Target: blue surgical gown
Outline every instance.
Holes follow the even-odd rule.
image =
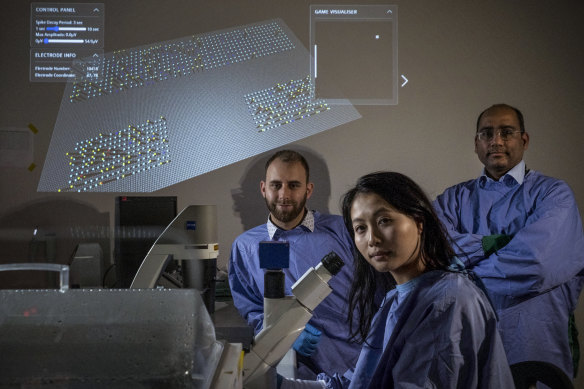
[[[341,271],[330,280],[329,284],[334,291],[315,309],[309,323],[322,332],[319,344],[314,354],[310,357],[309,366],[311,370],[310,375],[305,375],[306,370],[299,370],[299,378],[314,379],[319,372],[343,372],[355,366],[361,346],[349,341],[348,318],[348,291],[352,281],[354,268],[353,264],[352,241],[340,216],[322,214],[313,211],[315,229],[311,232],[306,226],[301,225],[289,231],[278,230],[274,236],[275,240],[288,241],[290,245],[290,267],[284,270],[285,276],[285,293],[291,295],[291,286],[311,267],[315,267],[326,254],[334,250],[345,263]],[[233,243],[229,265],[229,280],[234,303],[242,316],[258,333],[262,329],[263,313],[264,271],[259,266],[259,242],[270,240],[266,223],[247,231],[238,237]]]
[[[574,311],[584,280],[584,239],[580,215],[571,190],[563,181],[545,176],[535,171],[530,171],[525,174],[522,185],[508,174],[497,181],[488,180],[485,176],[459,184],[448,189],[433,202],[436,211],[451,236],[466,256],[466,266],[481,278],[499,316],[499,327],[510,364],[530,360],[549,362],[563,369],[569,377],[573,377],[573,370],[568,335],[568,316]],[[504,234],[513,237],[508,244],[491,255],[485,255],[481,243],[484,235]]]
[[[509,388],[515,387],[497,327],[495,314],[484,293],[463,274],[437,270],[428,272],[388,292],[383,304],[373,320],[370,332],[348,386],[350,389],[365,388]],[[321,375],[331,388],[346,387],[348,380],[339,380],[339,376],[329,379]]]

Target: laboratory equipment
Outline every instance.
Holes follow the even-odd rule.
[[[115,200],[115,230],[114,251],[116,278],[116,287],[123,288],[129,288],[141,263],[156,240],[169,224],[177,215],[177,196],[117,196]]]
[[[265,280],[264,317],[263,328],[255,337],[249,353],[245,356],[243,369],[244,377],[244,387],[249,388],[276,388],[275,367],[291,347],[312,316],[313,311],[332,291],[328,283],[332,277],[338,273],[344,264],[342,260],[332,251],[324,257],[318,265],[307,270],[304,274],[292,287],[292,296],[284,296],[284,273],[278,268],[267,268]],[[278,242],[271,242],[267,252],[283,252],[282,248],[277,245]],[[280,260],[276,260],[278,266],[282,266]]]
[[[166,267],[171,260],[180,261],[182,282],[180,286],[187,288],[193,288],[202,292],[203,300],[210,313],[213,313],[214,301],[214,283],[216,271],[216,262],[218,255],[217,214],[216,206],[212,205],[191,205],[183,209],[180,213],[159,236],[144,259],[130,287],[135,288],[154,288]]]
[[[0,270],[55,270],[61,273],[61,285],[60,289],[30,290],[0,290],[0,388],[93,388],[97,387],[118,388],[219,388],[215,384],[218,380],[236,385],[238,356],[242,347],[225,344],[217,340],[212,322],[198,291],[191,289],[68,289],[68,266],[55,264],[33,264],[0,265]],[[226,354],[225,349],[234,351]]]

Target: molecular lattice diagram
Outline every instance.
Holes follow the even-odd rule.
[[[223,67],[229,65],[294,49],[294,45],[277,22],[248,26],[230,31],[193,36],[189,39],[128,50],[119,50],[110,55],[98,60],[81,61],[76,64],[75,71],[82,76],[74,83],[72,92],[69,98],[70,102],[80,102],[100,96],[118,93],[133,88],[145,86],[157,82]],[[101,69],[103,76],[94,80],[83,77],[87,66],[97,67]]]
[[[69,159],[70,173],[68,186],[58,191],[75,191],[79,192],[90,191],[102,185],[134,175],[171,162],[169,152],[168,132],[165,118],[161,116],[159,120],[147,122],[136,126],[130,125],[125,129],[107,133],[101,133],[96,137],[77,142],[74,150],[65,154]]]
[[[304,78],[299,80],[291,80],[285,83],[278,83],[271,88],[248,94],[245,97],[248,108],[255,122],[258,131],[262,132],[312,116],[331,109],[323,99],[314,100],[314,86],[309,75]]]

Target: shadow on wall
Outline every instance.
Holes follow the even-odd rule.
[[[308,163],[310,171],[310,181],[314,183],[314,190],[312,196],[307,202],[307,208],[316,210],[322,213],[329,213],[329,202],[331,191],[331,185],[328,167],[324,159],[319,155],[313,151],[307,148],[298,146],[292,146],[270,151],[269,153],[264,153],[253,159],[245,171],[240,181],[240,187],[231,190],[232,197],[234,205],[233,208],[234,212],[239,213],[241,222],[245,230],[250,229],[267,221],[268,211],[264,200],[260,192],[260,181],[265,179],[265,165],[268,159],[276,152],[280,150],[287,149],[295,150],[304,156]]]
[[[68,198],[63,199],[47,198],[28,203],[17,209],[0,216],[0,264],[29,262],[69,264],[76,248],[79,243],[98,243],[102,250],[105,266],[109,265],[110,257],[109,213],[97,211],[94,207]],[[36,271],[9,271],[0,273],[0,289],[41,288],[55,287],[57,283],[57,274],[48,274]]]

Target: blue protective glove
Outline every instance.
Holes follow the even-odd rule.
[[[303,331],[296,340],[292,346],[294,350],[298,353],[303,356],[308,357],[312,355],[316,349],[320,339],[322,333],[317,329],[311,325],[307,323]]]

